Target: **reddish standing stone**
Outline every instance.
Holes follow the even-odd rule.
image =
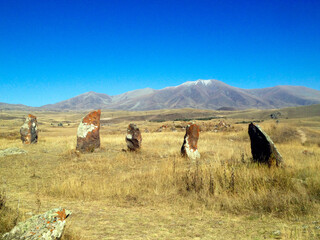
[[[278,151],[276,147],[271,139],[259,126],[252,123],[250,123],[248,128],[248,132],[250,137],[251,143],[251,150],[253,158],[253,161],[261,163],[265,163],[271,166],[275,165],[278,166],[283,162],[281,154]]]
[[[21,138],[22,142],[25,144],[32,144],[37,143],[38,139],[38,130],[37,128],[38,126],[36,117],[30,114],[29,114],[25,121],[20,130]]]
[[[141,148],[142,138],[141,133],[139,129],[136,125],[131,123],[131,124],[128,125],[126,139],[127,146],[130,151],[135,151],[140,149]]]
[[[197,141],[198,143],[200,129],[198,125],[194,124],[189,124],[186,129],[186,135],[185,133],[183,144],[181,148],[181,152],[182,156],[187,156],[191,159],[196,160],[194,159],[200,158],[200,153],[198,152],[197,145]]]
[[[76,149],[83,152],[93,152],[95,149],[100,147],[100,137],[99,133],[100,127],[100,120],[101,110],[97,110],[89,113],[83,118],[79,125],[77,133],[77,145]]]

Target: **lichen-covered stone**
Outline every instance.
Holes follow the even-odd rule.
[[[28,221],[18,223],[11,231],[3,235],[2,240],[16,240],[23,239],[34,240],[38,239],[47,240],[60,240],[62,236],[66,222],[66,218],[72,213],[70,211],[62,208],[57,208],[49,211],[43,214],[34,216],[27,220]]]
[[[185,134],[183,143],[181,148],[181,152],[182,156],[186,156],[193,160],[200,158],[200,154],[197,148],[197,141],[198,143],[200,129],[199,126],[193,123],[194,124],[189,124],[186,129],[186,134]]]
[[[248,132],[250,137],[251,143],[251,150],[253,158],[253,161],[267,164],[270,166],[277,165],[275,166],[280,166],[283,162],[281,154],[278,151],[276,147],[271,139],[259,126],[254,124],[255,123],[250,123],[248,128]]]
[[[77,133],[77,144],[76,149],[82,152],[93,152],[95,149],[100,147],[100,136],[99,132],[100,128],[100,122],[101,110],[96,110],[98,111],[93,111],[86,115],[82,120],[79,125]]]
[[[132,123],[128,125],[126,138],[125,138],[127,145],[128,149],[131,151],[135,151],[140,149],[141,148],[142,138],[141,133],[139,129],[135,124]]]
[[[1,150],[0,151],[0,157],[8,156],[11,155],[21,154],[25,154],[28,152],[26,151],[25,150],[13,147],[14,148],[9,148]]]
[[[38,139],[38,126],[36,117],[30,114],[29,114],[25,121],[20,130],[21,139],[24,144],[32,144],[37,143]]]

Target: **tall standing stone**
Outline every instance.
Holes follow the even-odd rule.
[[[189,124],[186,129],[186,135],[185,133],[183,144],[181,148],[181,152],[182,156],[187,156],[191,159],[194,160],[198,158],[200,158],[200,154],[197,148],[197,141],[198,143],[200,129],[198,125],[194,124]]]
[[[93,152],[95,149],[100,147],[100,137],[99,133],[100,127],[100,120],[101,110],[97,110],[89,113],[83,118],[79,125],[77,133],[77,144],[76,149],[82,152]]]
[[[37,143],[38,139],[38,126],[36,117],[30,114],[29,114],[24,123],[20,129],[20,131],[21,139],[24,144],[32,144]]]
[[[250,123],[248,128],[248,132],[250,137],[251,143],[251,150],[253,158],[253,161],[267,164],[270,166],[276,165],[278,166],[283,162],[281,154],[278,151],[276,147],[271,139],[259,126],[254,124],[255,123]]]
[[[132,123],[128,125],[126,139],[127,146],[130,151],[135,151],[140,149],[142,141],[142,138],[141,133],[139,129],[135,124]]]

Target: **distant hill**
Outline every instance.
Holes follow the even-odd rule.
[[[4,103],[0,102],[0,110],[32,110],[37,108],[27,106],[22,104],[12,104]]]
[[[189,81],[177,86],[156,90],[150,88],[140,89],[113,96],[102,93],[88,92],[58,103],[45,105],[39,108],[43,110],[77,110],[102,109],[135,110],[147,110],[168,109],[189,108],[223,110],[263,109],[270,109],[320,104],[320,91],[305,87],[299,86],[277,86],[268,88],[256,89],[243,89],[231,86],[217,80],[199,80],[195,81]]]
[[[210,109],[247,109],[251,108],[266,109],[289,107],[316,104],[320,103],[320,91],[304,87],[296,86],[281,86],[259,89],[244,89],[233,87],[217,80],[198,80],[184,83],[178,86],[165,88],[160,90],[156,90],[148,88],[127,92],[121,95],[111,96],[104,94],[91,92],[85,93],[65,101],[50,105],[46,105],[41,108],[50,109],[69,109],[73,110],[84,109],[94,109],[98,108],[107,109],[134,110],[146,110],[169,109],[187,108]]]

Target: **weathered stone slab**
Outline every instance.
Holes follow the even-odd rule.
[[[20,129],[20,131],[21,139],[24,144],[32,144],[37,143],[38,139],[38,126],[36,117],[30,114],[29,114],[24,123]]]
[[[271,139],[259,126],[254,124],[255,123],[250,123],[248,128],[248,132],[250,137],[251,143],[251,150],[253,158],[253,161],[267,164],[270,166],[277,165],[275,166],[280,166],[283,162],[281,154],[278,151],[276,147]]]
[[[11,155],[21,154],[25,154],[28,152],[26,151],[25,150],[13,147],[14,148],[9,148],[1,150],[0,151],[0,157],[8,156]]]
[[[18,223],[11,231],[3,235],[3,240],[14,240],[23,239],[34,240],[38,239],[47,240],[60,240],[62,236],[66,222],[66,218],[72,213],[70,211],[62,208],[57,208],[49,211],[43,214],[37,215],[32,217],[26,221]]]
[[[100,128],[100,122],[101,110],[97,110],[89,113],[83,118],[79,125],[77,133],[77,144],[76,149],[82,152],[93,152],[95,149],[100,147],[100,136],[99,132]]]
[[[193,160],[200,158],[200,154],[197,148],[197,141],[198,143],[200,129],[198,125],[194,124],[189,124],[186,129],[186,135],[185,133],[183,144],[181,148],[181,152],[182,156],[186,156]]]
[[[126,139],[127,146],[130,151],[135,151],[140,149],[141,148],[142,138],[141,133],[139,129],[135,124],[132,123],[128,125]]]

